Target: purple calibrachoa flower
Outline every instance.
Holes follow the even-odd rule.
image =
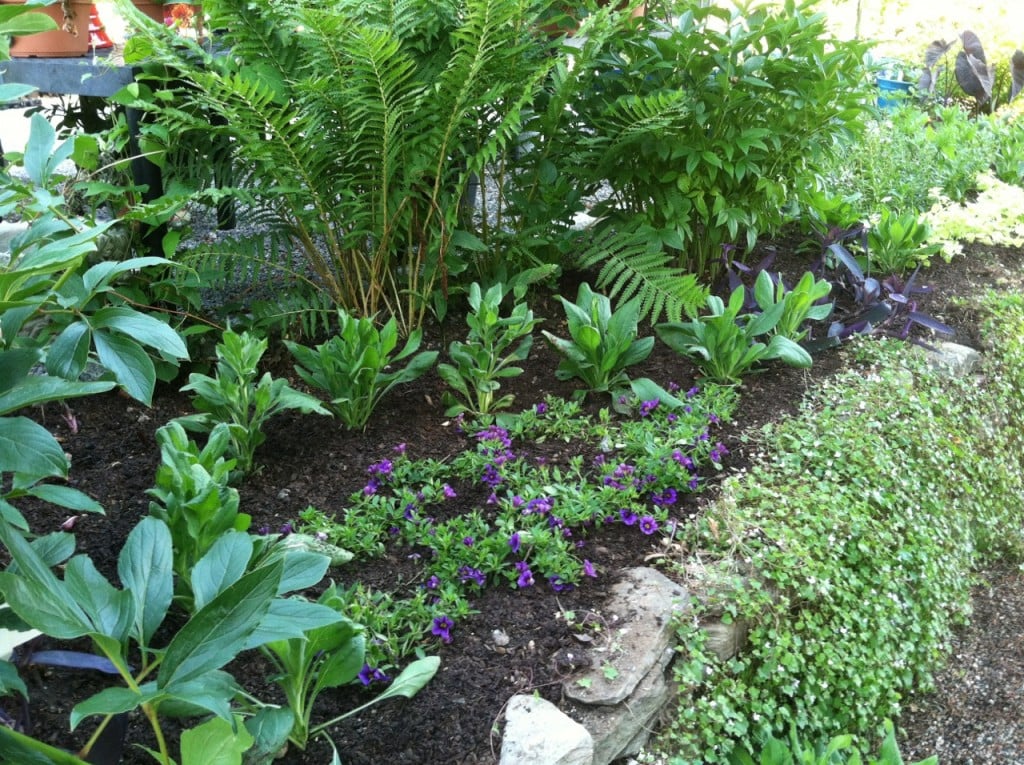
[[[652,504],[662,507],[674,505],[678,498],[677,491],[673,488],[669,488],[659,494],[652,494],[651,499]]]
[[[485,467],[481,476],[481,482],[493,489],[503,482],[503,478],[495,465],[488,463]]]
[[[639,410],[640,417],[648,417],[660,404],[660,399],[653,399],[641,402]]]
[[[453,488],[447,483],[444,483],[442,487],[442,492],[445,498],[448,499],[455,498],[457,495]]]
[[[294,529],[291,522],[286,522],[280,527],[279,532],[282,536],[287,536],[293,533]]]
[[[696,396],[700,391],[699,386],[694,386],[689,389],[686,393],[686,398],[692,398]]]
[[[562,577],[558,575],[553,575],[548,577],[548,580],[551,587],[556,593],[571,591],[575,587],[571,583],[563,582]]]
[[[358,674],[358,678],[365,687],[375,682],[387,682],[391,679],[380,669],[371,667],[365,662],[363,666]]]
[[[480,570],[469,566],[463,566],[459,568],[460,581],[464,582],[472,582],[483,588],[486,583],[486,577]]]
[[[517,582],[518,587],[522,588],[534,585],[534,578],[528,564],[524,561],[520,561],[515,564],[519,575]]]
[[[667,388],[668,392],[673,393],[680,391],[680,387],[675,381],[669,381],[667,384]]]
[[[535,405],[534,410],[537,415],[544,415],[547,411],[548,407],[546,403],[540,402]]]
[[[625,525],[630,526],[634,525],[637,521],[637,515],[631,510],[627,508],[622,508],[619,512],[620,518]]]
[[[407,447],[407,443],[400,443],[393,447],[393,450],[396,454],[401,455],[405,454]]]
[[[518,554],[521,546],[521,540],[519,532],[514,532],[511,536],[508,541],[509,546],[514,554]]]
[[[583,565],[583,575],[592,578],[596,578],[597,574],[594,566],[592,562],[584,558]]]
[[[646,535],[654,534],[658,530],[659,525],[655,518],[651,516],[645,516],[639,520],[639,525],[640,531]]]
[[[672,452],[672,459],[680,465],[689,470],[694,470],[695,465],[692,459],[677,449]]]
[[[462,539],[464,546],[470,547],[474,545],[475,541],[472,536],[467,536]]]
[[[529,501],[523,511],[523,515],[536,514],[545,515],[552,509],[553,501],[550,497],[540,497]]]
[[[380,481],[376,478],[371,478],[369,482],[364,486],[363,491],[364,495],[369,496],[375,495],[380,486]]]
[[[425,585],[426,588],[432,590],[437,589],[441,586],[441,581],[437,575],[432,575],[427,581]]]
[[[697,489],[699,485],[699,480],[697,477],[693,477],[688,483],[688,488],[693,491]]]
[[[393,472],[393,465],[392,460],[384,459],[376,463],[371,464],[367,469],[367,473],[372,476],[376,476],[385,479],[391,476]]]
[[[441,615],[433,619],[433,623],[431,631],[433,635],[438,636],[445,644],[452,643],[452,638],[450,632],[454,626],[454,622],[446,615]]]
[[[722,461],[722,457],[729,454],[729,450],[719,441],[713,449],[710,452],[709,456],[712,462],[719,463]]]

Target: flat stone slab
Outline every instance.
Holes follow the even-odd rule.
[[[553,704],[542,698],[526,695],[516,695],[510,699],[505,712],[506,723],[498,765],[593,765],[594,744],[591,735],[584,727],[567,716]]]
[[[682,586],[650,567],[624,570],[622,580],[613,586],[611,599],[606,608],[616,618],[610,628],[605,650],[590,652],[595,664],[562,685],[568,697],[581,703],[595,705],[615,705],[627,699],[652,669],[659,665],[672,637],[674,618],[690,608],[688,591]]]

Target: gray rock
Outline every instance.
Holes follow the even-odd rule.
[[[687,590],[652,568],[626,569],[622,580],[612,588],[612,598],[606,609],[615,619],[608,638],[607,657],[581,675],[566,682],[563,686],[566,696],[582,703],[597,705],[612,705],[620,703],[631,695],[640,683],[661,660],[670,643],[673,631],[673,617],[690,607]]]
[[[593,738],[594,744],[593,765],[607,765],[617,759],[638,753],[646,742],[653,728],[653,722],[662,708],[672,699],[673,688],[666,679],[666,670],[675,654],[673,649],[667,648],[660,660],[643,679],[625,703],[612,706],[577,705],[576,709],[577,717]]]
[[[942,341],[934,344],[935,351],[920,350],[925,353],[930,366],[936,371],[954,378],[966,377],[976,371],[981,361],[981,356],[980,352],[972,348],[955,343]]]
[[[584,727],[570,718],[548,701],[535,696],[517,695],[510,700],[505,713],[506,723],[498,765],[593,765],[594,743],[591,736]]]

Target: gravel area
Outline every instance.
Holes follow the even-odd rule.
[[[902,730],[901,750],[906,762],[911,763],[935,754],[941,765],[1024,765],[1024,570],[1006,565],[983,573],[982,584],[974,589],[974,611],[970,625],[956,634],[947,666],[936,676],[936,692],[910,699],[906,706],[908,711],[899,722]]]

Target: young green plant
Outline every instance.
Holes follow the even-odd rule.
[[[364,429],[374,410],[384,396],[397,385],[413,381],[424,375],[435,362],[438,355],[436,351],[425,351],[414,356],[422,341],[422,329],[413,330],[400,352],[395,353],[398,341],[398,324],[393,317],[378,330],[371,318],[354,318],[343,310],[338,310],[339,333],[313,349],[288,341],[284,342],[298,363],[295,370],[307,384],[326,391],[331,398],[326,407],[350,429]],[[387,371],[393,366],[408,358],[403,368]]]
[[[293,388],[283,379],[274,379],[268,371],[257,381],[257,367],[268,346],[268,342],[247,332],[239,334],[227,329],[216,349],[217,360],[215,377],[197,373],[190,374],[188,383],[181,390],[195,392],[194,403],[201,413],[176,419],[187,429],[210,433],[220,422],[227,425],[231,452],[237,461],[237,469],[245,475],[253,469],[256,448],[266,439],[262,429],[268,419],[286,410],[298,410],[304,413],[330,414],[316,398]]]
[[[579,288],[575,304],[560,296],[566,314],[570,339],[560,338],[546,331],[541,331],[545,338],[563,357],[555,374],[560,379],[580,378],[588,388],[579,392],[581,397],[588,391],[608,393],[615,397],[630,384],[625,369],[641,362],[649,356],[654,344],[654,337],[637,339],[640,303],[639,298],[634,298],[613,311],[608,297],[593,292],[587,283],[582,283]]]
[[[462,414],[490,416],[497,410],[508,408],[515,398],[510,394],[498,397],[501,379],[521,375],[523,370],[514,364],[527,358],[533,342],[532,331],[538,321],[525,303],[516,302],[509,316],[501,316],[501,303],[506,294],[504,286],[500,283],[491,286],[484,292],[476,282],[470,286],[468,298],[471,311],[466,316],[469,331],[465,342],[453,341],[449,346],[450,363],[438,364],[438,373],[451,390],[445,397],[447,416]]]

